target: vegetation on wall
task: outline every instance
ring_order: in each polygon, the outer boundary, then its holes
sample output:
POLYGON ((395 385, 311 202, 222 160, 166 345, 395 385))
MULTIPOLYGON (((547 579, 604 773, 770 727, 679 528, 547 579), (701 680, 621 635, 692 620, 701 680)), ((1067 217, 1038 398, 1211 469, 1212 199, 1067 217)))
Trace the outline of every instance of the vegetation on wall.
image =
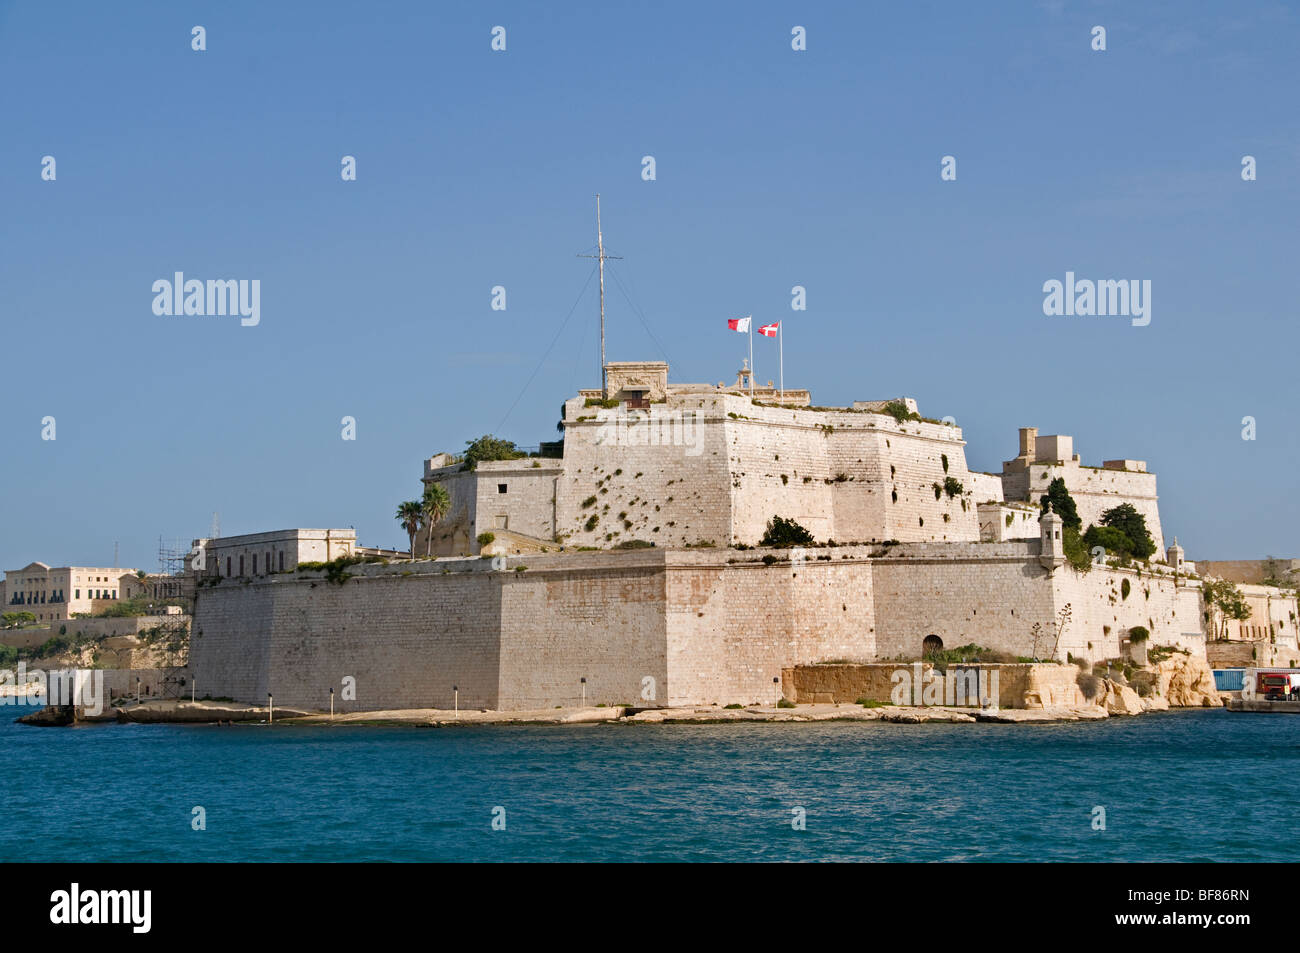
POLYGON ((1129 551, 1135 558, 1145 560, 1155 553, 1156 548, 1143 516, 1130 503, 1124 503, 1104 512, 1100 519, 1102 525, 1123 534, 1131 542, 1129 551))
POLYGON ((1061 517, 1063 524, 1066 528, 1072 528, 1077 531, 1082 529, 1082 521, 1078 514, 1077 507, 1066 486, 1063 478, 1057 477, 1049 483, 1047 493, 1040 497, 1040 514, 1046 512, 1049 503, 1056 514, 1061 517))
POLYGON ((775 515, 767 524, 766 529, 761 541, 762 546, 787 547, 801 545, 811 545, 814 540, 813 535, 793 519, 788 519, 775 515))
POLYGON ((1210 633, 1212 638, 1227 639, 1227 620, 1245 621, 1251 617, 1251 611, 1241 590, 1234 584, 1227 580, 1208 579, 1203 582, 1202 594, 1206 610, 1206 620, 1211 626, 1210 633))
POLYGON ((518 449, 514 442, 488 434, 467 442, 467 448, 464 454, 464 470, 474 470, 480 461, 510 460, 526 457, 526 453, 518 449))

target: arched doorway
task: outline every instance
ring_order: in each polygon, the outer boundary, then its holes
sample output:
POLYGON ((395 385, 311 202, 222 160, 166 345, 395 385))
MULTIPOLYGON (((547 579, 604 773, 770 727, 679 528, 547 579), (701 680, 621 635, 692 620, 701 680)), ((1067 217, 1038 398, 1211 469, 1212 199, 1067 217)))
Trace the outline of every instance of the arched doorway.
POLYGON ((923 653, 923 657, 930 657, 942 651, 943 647, 943 642, 941 638, 933 633, 925 637, 922 644, 923 653))

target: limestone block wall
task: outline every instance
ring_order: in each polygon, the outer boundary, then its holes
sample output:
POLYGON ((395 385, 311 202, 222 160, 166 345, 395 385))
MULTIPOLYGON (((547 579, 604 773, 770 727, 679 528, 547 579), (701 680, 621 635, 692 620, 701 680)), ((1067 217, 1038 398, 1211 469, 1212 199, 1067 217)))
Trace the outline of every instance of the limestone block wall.
POLYGON ((983 504, 993 502, 1003 502, 1005 498, 1001 475, 972 471, 970 475, 970 487, 974 501, 978 504, 983 504))
POLYGON ((1149 629, 1151 645, 1196 645, 1187 635, 1199 636, 1202 632, 1200 584, 1194 579, 1137 568, 1123 569, 1095 565, 1084 575, 1065 565, 1053 577, 1058 609, 1069 602, 1073 614, 1062 641, 1060 658, 1067 652, 1092 660, 1120 657, 1123 641, 1131 627, 1141 626, 1149 629), (1128 584, 1128 596, 1123 595, 1125 580, 1128 584))
POLYGON ((732 481, 727 462, 720 398, 711 395, 651 405, 647 412, 586 406, 578 397, 566 403, 565 464, 556 484, 556 528, 567 546, 611 547, 630 539, 649 541, 660 547, 682 547, 706 540, 723 547, 729 543, 732 481), (585 528, 593 516, 597 520, 591 529, 585 528))
POLYGON ((981 541, 1000 542, 1019 539, 1038 539, 1041 534, 1038 507, 1029 504, 988 502, 979 504, 977 508, 979 516, 981 541))
POLYGON ((579 706, 583 698, 584 677, 586 704, 660 704, 668 679, 666 659, 665 582, 662 553, 639 551, 607 556, 531 557, 510 560, 505 572, 493 574, 501 592, 501 645, 499 679, 502 708, 521 709, 579 706), (513 571, 526 563, 527 571, 513 571))
POLYGON ((736 541, 755 544, 772 515, 802 512, 813 525, 802 522, 818 540, 863 541, 978 540, 978 518, 972 495, 975 484, 967 467, 959 428, 919 421, 899 422, 885 414, 831 410, 804 410, 759 406, 733 396, 727 422, 732 469, 739 485, 734 500, 733 530, 736 541), (962 484, 963 493, 951 497, 941 488, 936 498, 935 485, 942 487, 949 476, 962 484))
POLYGON ((459 688, 462 707, 497 707, 501 581, 484 572, 443 573, 436 562, 388 566, 358 566, 344 585, 329 584, 320 573, 278 576, 244 585, 235 582, 202 589, 198 596, 190 660, 200 693, 263 704, 269 690, 280 705, 328 709, 330 687, 335 688, 336 710, 368 710, 399 707, 453 707, 453 685, 459 688), (343 677, 356 678, 357 698, 354 704, 342 699, 343 677))
MULTIPOLYGON (((981 684, 993 688, 992 673, 997 672, 997 702, 1000 707, 1015 709, 1081 705, 1086 703, 1077 685, 1078 670, 1075 666, 1050 663, 1015 663, 951 665, 938 671, 931 663, 874 663, 797 666, 783 670, 783 687, 786 697, 798 703, 828 703, 851 704, 862 698, 884 703, 893 703, 895 686, 902 684, 912 689, 919 681, 923 691, 937 679, 942 683, 946 703, 950 682, 954 700, 968 706, 979 705, 981 684)), ((903 704, 914 704, 915 693, 905 692, 903 704)))
POLYGON ((524 459, 515 461, 484 461, 477 466, 476 515, 473 531, 474 544, 470 552, 476 553, 480 550, 476 541, 479 534, 505 529, 543 540, 553 540, 555 532, 555 503, 557 479, 562 471, 559 461, 548 459, 524 459))
MULTIPOLYGON (((434 537, 431 553, 435 556, 445 556, 471 554, 474 550, 477 531, 478 478, 475 471, 462 471, 460 464, 426 471, 424 483, 437 482, 447 490, 450 502, 449 508, 443 519, 432 528, 434 537)), ((422 556, 427 552, 427 534, 422 528, 415 537, 415 553, 422 556)))
MULTIPOLYGON (((873 564, 878 656, 883 659, 920 657, 925 636, 937 635, 948 649, 971 643, 1020 656, 1032 655, 1032 625, 1040 621, 1045 627, 1055 616, 1053 586, 1037 560, 1037 541, 995 544, 972 544, 960 547, 901 547, 873 564)), ((1046 650, 1040 642, 1039 657, 1046 650)))
POLYGON ((864 548, 844 550, 809 550, 805 559, 790 562, 791 550, 733 553, 671 553, 667 557, 668 704, 685 704, 705 700, 726 704, 774 703, 781 695, 780 677, 783 666, 830 659, 871 660, 875 651, 871 566, 864 548), (761 561, 763 554, 781 557, 769 567, 761 561))
POLYGON ((819 540, 967 541, 980 538, 973 477, 967 468, 959 429, 915 420, 901 423, 884 414, 761 406, 738 394, 676 395, 643 411, 588 406, 578 397, 566 403, 565 463, 556 490, 557 525, 570 545, 609 547, 632 537, 679 548, 703 540, 720 545, 758 543, 770 518, 779 515, 799 521, 819 540), (944 487, 948 477, 962 485, 962 492, 950 495, 944 487))

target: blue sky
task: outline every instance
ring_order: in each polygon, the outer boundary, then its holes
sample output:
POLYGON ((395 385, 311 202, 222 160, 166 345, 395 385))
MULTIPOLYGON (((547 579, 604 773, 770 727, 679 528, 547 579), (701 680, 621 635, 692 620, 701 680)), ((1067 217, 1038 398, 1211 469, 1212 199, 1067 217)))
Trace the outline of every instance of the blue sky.
MULTIPOLYGON (((669 359, 676 381, 732 379, 746 347, 723 319, 752 312, 760 322, 787 320, 786 385, 810 387, 818 404, 911 395, 927 416, 954 416, 964 430, 970 467, 994 471, 1017 451, 1016 427, 1072 434, 1085 463, 1136 456, 1158 473, 1163 523, 1195 559, 1297 555, 1296 325, 1299 13, 1279 3, 1068 3, 530 4, 0 3, 0 310, 4 331, 5 460, 0 475, 0 566, 106 564, 119 542, 121 565, 155 569, 158 538, 205 536, 215 510, 225 535, 293 526, 354 526, 367 545, 405 544, 394 506, 418 495, 422 458, 491 431, 528 445, 553 438, 561 400, 598 380, 595 282, 563 325, 591 271, 595 192, 602 193, 607 251, 617 255, 607 287, 610 360, 669 359), (1153 320, 1141 329, 1118 317, 1044 317, 1042 283, 1070 270, 1082 277, 1150 279, 1153 320), (237 318, 154 316, 152 282, 180 270, 189 277, 261 279, 261 325, 241 328, 237 318), (941 156, 957 157, 957 181, 940 181, 941 156), (1258 181, 1241 181, 1241 156, 1257 157, 1258 181), (807 311, 789 310, 793 285, 807 287, 807 311), (341 156, 357 157, 357 181, 341 181, 341 156), (506 286, 507 311, 490 310, 492 286, 506 286), (807 51, 791 51, 792 26, 807 28, 807 51), (1107 27, 1107 51, 1092 51, 1090 29, 1107 27), (494 25, 506 27, 507 51, 489 49, 494 25), (190 49, 193 25, 206 27, 207 51, 190 49), (342 416, 356 417, 357 440, 340 439, 342 416), (641 180, 642 156, 655 156, 657 180, 641 180), (57 418, 57 440, 40 439, 44 416, 57 418), (56 157, 57 180, 41 180, 44 155, 56 157), (1240 439, 1245 415, 1257 419, 1257 440, 1240 439)), ((774 346, 755 342, 758 377, 776 378, 774 346)))

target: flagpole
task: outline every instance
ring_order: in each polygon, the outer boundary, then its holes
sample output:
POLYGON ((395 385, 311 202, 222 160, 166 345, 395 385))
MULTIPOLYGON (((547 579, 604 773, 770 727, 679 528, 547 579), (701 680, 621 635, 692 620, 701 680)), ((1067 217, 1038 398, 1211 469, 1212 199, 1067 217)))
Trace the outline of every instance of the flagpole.
POLYGON ((748 319, 749 339, 749 344, 750 392, 751 401, 753 399, 754 379, 754 366, 752 344, 752 315, 748 319))
POLYGON ((779 366, 779 371, 780 403, 784 404, 783 367, 783 333, 784 321, 782 320, 778 325, 779 366))

